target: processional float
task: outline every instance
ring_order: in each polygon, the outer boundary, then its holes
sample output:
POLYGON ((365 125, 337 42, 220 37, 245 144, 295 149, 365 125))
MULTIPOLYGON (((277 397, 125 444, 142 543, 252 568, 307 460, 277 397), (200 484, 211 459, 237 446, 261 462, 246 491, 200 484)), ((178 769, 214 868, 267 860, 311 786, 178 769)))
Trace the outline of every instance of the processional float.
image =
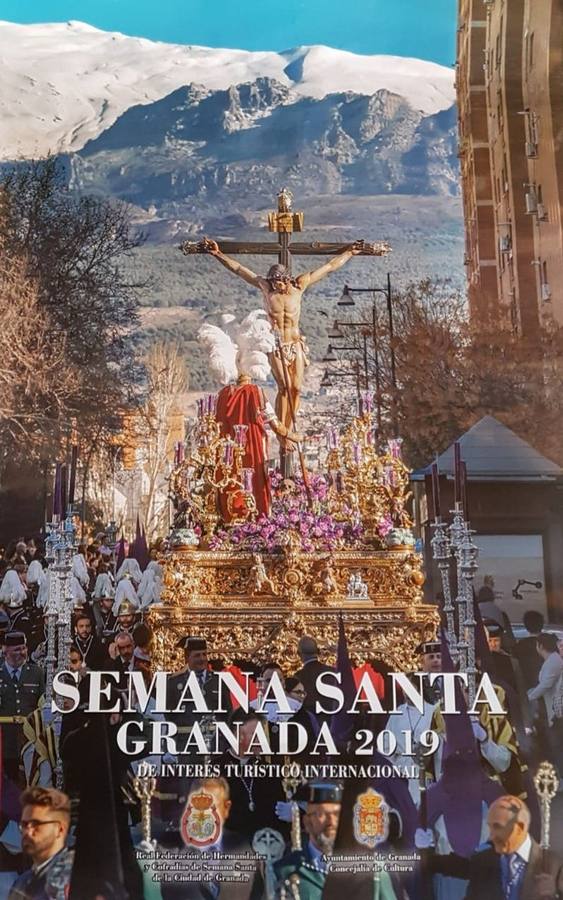
MULTIPOLYGON (((175 524, 168 539, 162 603, 150 612, 155 634, 154 662, 157 668, 171 670, 180 662, 176 645, 182 634, 196 632, 207 638, 210 656, 220 658, 227 664, 245 660, 259 662, 274 659, 288 672, 298 667, 297 642, 305 632, 315 638, 325 659, 335 658, 340 610, 354 654, 361 660, 379 658, 398 670, 415 667, 415 647, 427 636, 436 634, 437 614, 435 607, 422 603, 422 557, 416 552, 409 513, 409 472, 402 459, 400 439, 381 444, 372 409, 373 397, 366 392, 351 423, 341 430, 335 425, 327 430, 326 463, 322 472, 297 474, 275 471, 268 475, 269 506, 264 510, 263 494, 256 509, 257 483, 262 476, 248 464, 247 444, 257 439, 243 421, 227 430, 219 419, 217 397, 211 394, 199 400, 197 419, 178 448, 170 482, 175 524)), ((240 275, 240 266, 224 254, 274 255, 288 271, 294 255, 382 256, 391 249, 384 242, 344 244, 295 243, 292 234, 303 229, 303 214, 293 211, 291 193, 285 189, 278 194, 278 209, 268 217, 268 229, 277 236, 277 242, 185 242, 181 248, 184 254, 219 253, 230 271, 240 275)), ((263 287, 265 281, 244 268, 246 279, 263 287)), ((281 351, 278 345, 268 351, 268 359, 281 351)), ((241 352, 231 348, 232 359, 241 352)))

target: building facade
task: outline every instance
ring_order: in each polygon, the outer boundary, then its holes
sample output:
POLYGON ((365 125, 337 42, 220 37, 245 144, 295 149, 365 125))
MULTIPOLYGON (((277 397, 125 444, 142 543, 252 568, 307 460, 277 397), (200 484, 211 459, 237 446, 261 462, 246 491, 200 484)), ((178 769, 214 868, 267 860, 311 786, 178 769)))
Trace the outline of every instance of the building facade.
POLYGON ((563 10, 560 0, 459 0, 457 88, 459 113, 461 167, 466 227, 466 260, 472 316, 477 320, 489 315, 521 335, 532 336, 542 327, 548 327, 554 322, 563 326, 563 235, 561 212, 563 193, 563 10))

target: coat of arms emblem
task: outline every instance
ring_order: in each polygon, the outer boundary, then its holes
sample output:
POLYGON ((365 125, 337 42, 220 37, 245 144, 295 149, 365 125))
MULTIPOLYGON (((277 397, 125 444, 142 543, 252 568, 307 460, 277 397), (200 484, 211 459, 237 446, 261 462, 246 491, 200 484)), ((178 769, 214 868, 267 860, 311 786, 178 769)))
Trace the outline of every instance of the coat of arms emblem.
POLYGON ((212 795, 203 791, 190 795, 183 813, 180 824, 181 835, 185 844, 201 848, 207 847, 216 843, 221 835, 221 821, 216 808, 214 799, 212 795))
POLYGON ((387 839, 389 828, 389 808, 382 795, 369 788, 365 792, 357 796, 353 812, 354 837, 360 843, 373 849, 387 839))

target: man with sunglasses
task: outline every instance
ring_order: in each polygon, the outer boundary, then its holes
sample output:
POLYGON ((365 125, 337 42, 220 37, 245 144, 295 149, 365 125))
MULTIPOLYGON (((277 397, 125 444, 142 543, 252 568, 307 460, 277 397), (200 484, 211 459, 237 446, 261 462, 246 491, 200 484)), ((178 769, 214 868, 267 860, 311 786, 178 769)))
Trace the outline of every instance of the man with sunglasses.
POLYGON ((55 789, 36 787, 25 791, 21 796, 22 810, 20 825, 23 852, 30 858, 32 865, 13 883, 7 900, 38 900, 44 898, 62 898, 67 895, 72 866, 72 852, 65 848, 70 824, 70 801, 67 795, 55 789))

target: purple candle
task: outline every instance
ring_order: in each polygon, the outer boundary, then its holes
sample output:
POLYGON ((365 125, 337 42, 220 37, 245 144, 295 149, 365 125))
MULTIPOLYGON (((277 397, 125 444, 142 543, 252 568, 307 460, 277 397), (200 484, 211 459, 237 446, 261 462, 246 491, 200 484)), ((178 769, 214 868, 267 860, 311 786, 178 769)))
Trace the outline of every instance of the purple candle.
POLYGON ((338 493, 342 493, 343 489, 343 479, 341 471, 337 471, 336 476, 336 488, 338 493))
POLYGON ((178 462, 179 464, 183 462, 184 461, 185 453, 185 446, 183 442, 178 442, 178 462))
POLYGON ((57 462, 56 464, 54 484, 53 495, 53 519, 59 520, 62 514, 61 480, 61 463, 57 462))
POLYGON ((455 504, 462 503, 462 471, 461 448, 460 442, 456 441, 454 444, 454 494, 455 504))
POLYGON ((441 514, 440 501, 440 497, 439 476, 438 463, 436 462, 432 464, 432 491, 433 509, 434 517, 436 520, 440 518, 441 514))
POLYGON ((363 410, 365 414, 371 414, 373 407, 373 393, 369 391, 366 391, 363 396, 363 410))
POLYGON ((74 504, 76 481, 78 454, 78 445, 72 445, 71 454, 70 474, 69 491, 68 503, 70 507, 74 504))
POLYGON ((242 472, 243 478, 243 484, 244 490, 248 493, 252 493, 253 489, 253 482, 254 470, 251 468, 243 468, 242 472))
POLYGON ((239 424, 233 426, 235 434, 235 442, 238 447, 245 447, 247 440, 248 425, 239 424))
POLYGON ((388 441, 388 451, 392 458, 397 459, 401 459, 401 454, 402 438, 393 438, 388 441))
POLYGON ((232 466, 233 461, 234 451, 233 442, 229 441, 225 444, 224 451, 223 460, 225 465, 229 467, 232 466))
POLYGON ((362 450, 358 442, 354 442, 352 446, 353 458, 355 464, 358 465, 360 464, 362 457, 362 450))
POLYGON ((464 517, 467 521, 469 518, 469 514, 467 490, 468 486, 467 471, 467 467, 465 461, 461 461, 461 498, 462 506, 464 514, 464 517))
POLYGON ((202 418, 204 413, 204 403, 203 398, 201 398, 197 400, 197 414, 198 418, 202 418))
POLYGON ((210 396, 210 413, 214 416, 216 415, 217 403, 217 394, 213 394, 211 395, 210 396))
POLYGON ((67 514, 67 467, 65 463, 61 467, 61 474, 60 478, 61 490, 60 488, 61 496, 61 514, 62 518, 65 518, 67 514))
POLYGON ((385 465, 383 472, 383 484, 390 486, 395 486, 395 473, 394 469, 392 465, 385 465))

